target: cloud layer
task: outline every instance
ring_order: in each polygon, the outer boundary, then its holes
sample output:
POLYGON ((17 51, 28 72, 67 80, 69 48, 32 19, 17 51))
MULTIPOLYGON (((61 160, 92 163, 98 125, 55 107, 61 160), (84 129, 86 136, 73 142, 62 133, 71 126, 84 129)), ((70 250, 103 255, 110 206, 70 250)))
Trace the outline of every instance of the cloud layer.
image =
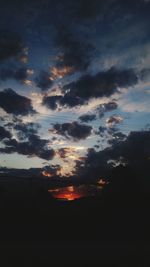
POLYGON ((12 89, 8 88, 0 92, 0 107, 4 109, 7 113, 15 115, 23 115, 23 116, 31 114, 35 114, 35 112, 32 106, 31 100, 28 98, 24 96, 18 94, 14 91, 12 89))
POLYGON ((70 123, 66 123, 60 124, 58 123, 53 125, 53 129, 50 129, 49 131, 59 135, 65 136, 67 138, 72 138, 76 141, 81 139, 85 139, 91 134, 92 128, 92 127, 87 125, 81 124, 75 121, 75 122, 70 123))
POLYGON ((46 160, 50 160, 54 157, 55 153, 53 149, 49 149, 47 145, 48 145, 49 141, 44 139, 40 139, 39 135, 33 134, 31 135, 29 135, 28 141, 20 142, 19 143, 16 139, 12 139, 6 140, 4 141, 5 147, 6 148, 0 148, 0 152, 3 153, 7 153, 9 154, 17 152, 19 154, 26 155, 29 157, 35 157, 35 156, 46 160))

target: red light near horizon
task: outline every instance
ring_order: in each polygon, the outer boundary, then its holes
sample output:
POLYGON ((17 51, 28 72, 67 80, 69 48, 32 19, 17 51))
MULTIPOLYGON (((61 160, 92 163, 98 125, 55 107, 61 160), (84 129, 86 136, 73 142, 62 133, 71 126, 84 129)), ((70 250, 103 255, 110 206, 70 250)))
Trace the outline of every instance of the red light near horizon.
POLYGON ((94 196, 101 192, 102 188, 102 186, 86 185, 82 185, 78 186, 71 186, 54 189, 49 189, 48 191, 55 199, 60 200, 68 201, 72 201, 83 198, 90 196, 94 196))
POLYGON ((70 201, 71 201, 82 198, 82 197, 86 197, 87 195, 87 194, 86 190, 81 189, 81 187, 70 186, 66 187, 52 190, 48 190, 55 199, 70 201))

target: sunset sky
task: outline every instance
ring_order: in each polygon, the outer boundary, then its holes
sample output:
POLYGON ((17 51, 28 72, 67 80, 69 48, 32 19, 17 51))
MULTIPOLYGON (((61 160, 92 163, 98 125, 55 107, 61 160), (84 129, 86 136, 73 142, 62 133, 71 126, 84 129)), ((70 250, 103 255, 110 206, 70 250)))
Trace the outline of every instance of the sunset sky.
POLYGON ((148 147, 145 142, 149 142, 150 138, 150 10, 150 1, 142 0, 133 1, 113 0, 79 0, 62 0, 10 1, 2 0, 0 8, 0 139, 0 168, 4 167, 16 169, 27 169, 34 168, 45 169, 53 176, 72 176, 87 171, 97 175, 97 179, 103 175, 108 168, 116 166, 118 163, 138 165, 142 158, 149 160, 150 158, 148 147))

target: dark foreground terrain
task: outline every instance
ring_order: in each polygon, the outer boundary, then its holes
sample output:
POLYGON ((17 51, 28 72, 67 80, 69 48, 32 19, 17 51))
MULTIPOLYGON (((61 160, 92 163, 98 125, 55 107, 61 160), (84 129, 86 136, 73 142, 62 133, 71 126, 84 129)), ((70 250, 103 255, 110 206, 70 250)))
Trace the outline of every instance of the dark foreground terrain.
POLYGON ((27 183, 11 178, 11 183, 8 177, 1 178, 0 213, 0 237, 1 255, 0 260, 4 263, 0 265, 1 266, 68 266, 150 266, 150 221, 149 217, 150 203, 149 188, 137 182, 134 176, 127 176, 126 170, 121 170, 119 175, 117 172, 112 183, 106 186, 103 191, 99 196, 85 198, 67 202, 61 202, 52 198, 42 187, 29 182, 27 183), (120 180, 120 174, 124 178, 120 180))

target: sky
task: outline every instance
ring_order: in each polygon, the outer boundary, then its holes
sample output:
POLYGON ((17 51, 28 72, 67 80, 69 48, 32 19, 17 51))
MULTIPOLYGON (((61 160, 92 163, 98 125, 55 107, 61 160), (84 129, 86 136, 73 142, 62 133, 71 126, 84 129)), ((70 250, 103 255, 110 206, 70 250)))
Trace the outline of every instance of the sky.
POLYGON ((150 1, 146 0, 129 1, 117 0, 79 0, 54 0, 32 1, 1 0, 0 15, 1 19, 0 28, 0 157, 0 169, 27 169, 44 170, 51 177, 89 176, 98 179, 102 176, 109 175, 109 170, 120 164, 128 164, 137 169, 148 165, 150 157, 150 41, 150 1))

